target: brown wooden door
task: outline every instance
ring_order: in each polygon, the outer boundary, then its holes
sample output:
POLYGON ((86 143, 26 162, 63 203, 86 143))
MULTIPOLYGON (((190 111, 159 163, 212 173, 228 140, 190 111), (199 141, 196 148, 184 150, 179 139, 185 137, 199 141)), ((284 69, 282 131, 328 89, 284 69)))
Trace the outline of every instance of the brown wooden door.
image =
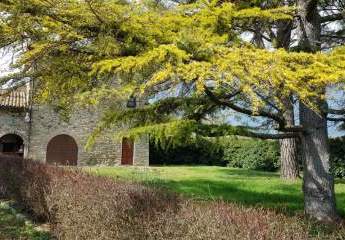
POLYGON ((77 165, 78 157, 78 147, 74 139, 71 137, 67 135, 58 135, 50 140, 47 147, 47 152, 46 159, 47 163, 61 165, 77 165))
POLYGON ((127 138, 123 138, 122 145, 122 153, 121 164, 124 165, 133 165, 134 146, 134 142, 131 139, 127 138))

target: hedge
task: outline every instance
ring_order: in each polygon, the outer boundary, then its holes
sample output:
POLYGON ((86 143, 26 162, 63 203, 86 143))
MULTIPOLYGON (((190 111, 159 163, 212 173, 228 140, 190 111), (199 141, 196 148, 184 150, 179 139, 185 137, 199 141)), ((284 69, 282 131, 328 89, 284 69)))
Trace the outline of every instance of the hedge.
POLYGON ((30 210, 33 215, 50 223, 52 235, 61 240, 81 239, 94 240, 98 239, 107 240, 126 239, 137 240, 141 239, 154 240, 187 240, 208 239, 212 240, 251 239, 308 239, 308 233, 312 228, 296 217, 289 217, 267 210, 251 208, 246 208, 223 202, 202 202, 187 200, 167 191, 137 184, 117 181, 103 177, 93 176, 75 169, 66 169, 14 158, 0 157, 0 195, 9 198, 13 198, 30 210))
MULTIPOLYGON (((223 160, 228 161, 228 166, 267 171, 276 171, 280 166, 280 155, 279 144, 277 141, 269 140, 263 140, 235 137, 230 138, 226 138, 223 140, 222 149, 224 153, 223 160)), ((330 149, 331 170, 334 176, 338 178, 345 178, 345 138, 343 137, 329 139, 330 149)), ((300 149, 299 154, 301 154, 300 149)))
MULTIPOLYGON (((167 149, 161 147, 154 144, 150 144, 150 164, 153 165, 177 165, 181 164, 200 165, 211 165, 237 167, 256 170, 275 171, 279 169, 280 165, 280 153, 278 141, 268 140, 262 140, 237 137, 230 137, 216 140, 209 139, 196 141, 183 145, 174 146, 167 149)), ((345 138, 334 138, 329 140, 330 146, 331 170, 335 177, 340 178, 345 178, 345 138)), ((300 149, 299 154, 301 154, 300 149)))
POLYGON ((167 147, 163 147, 154 143, 150 142, 150 165, 205 165, 222 166, 226 166, 226 162, 223 158, 223 148, 216 142, 210 140, 204 139, 196 139, 195 141, 189 142, 182 145, 176 145, 167 147))
POLYGON ((331 170, 335 177, 341 178, 345 178, 345 139, 343 136, 342 138, 338 138, 330 139, 329 141, 330 145, 331 165, 331 170))
POLYGON ((257 170, 274 171, 278 169, 280 165, 279 158, 280 158, 279 149, 279 144, 277 141, 267 140, 260 140, 247 138, 234 137, 230 138, 224 138, 222 145, 224 153, 223 158, 227 163, 228 161, 228 166, 242 168, 257 170))
POLYGON ((178 145, 168 148, 162 148, 161 146, 151 143, 150 146, 150 165, 202 165, 227 166, 259 170, 273 171, 279 169, 279 144, 275 141, 264 141, 255 139, 234 137, 228 137, 230 138, 208 139, 201 139, 182 145, 178 145))

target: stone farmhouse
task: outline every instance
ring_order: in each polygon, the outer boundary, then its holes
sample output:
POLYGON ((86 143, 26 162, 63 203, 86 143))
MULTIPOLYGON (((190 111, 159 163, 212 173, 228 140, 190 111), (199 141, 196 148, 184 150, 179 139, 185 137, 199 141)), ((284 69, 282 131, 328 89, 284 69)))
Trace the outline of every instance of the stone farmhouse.
POLYGON ((92 149, 88 150, 84 147, 88 138, 99 119, 99 115, 95 110, 85 109, 79 109, 73 112, 68 121, 62 120, 60 114, 55 111, 51 106, 32 104, 30 97, 30 86, 29 85, 12 91, 1 90, 0 97, 0 153, 16 155, 48 163, 62 165, 76 165, 80 166, 91 165, 136 165, 145 166, 149 165, 149 143, 148 138, 144 138, 134 141, 125 138, 117 141, 112 137, 111 132, 104 132, 96 141, 92 149))

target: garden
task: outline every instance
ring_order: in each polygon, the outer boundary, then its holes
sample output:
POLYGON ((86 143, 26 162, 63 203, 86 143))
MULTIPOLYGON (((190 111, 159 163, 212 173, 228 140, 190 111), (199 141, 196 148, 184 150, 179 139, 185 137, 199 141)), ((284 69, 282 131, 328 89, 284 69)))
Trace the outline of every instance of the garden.
MULTIPOLYGON (((51 235, 59 239, 233 239, 341 239, 345 233, 345 229, 340 225, 326 226, 303 217, 303 197, 301 191, 301 181, 292 182, 281 180, 278 173, 236 168, 211 166, 126 167, 86 167, 81 169, 52 166, 17 158, 2 156, 0 163, 0 192, 2 197, 16 200, 25 211, 30 217, 24 221, 19 219, 15 210, 10 210, 4 202, 1 206, 2 220, 1 225, 2 233, 15 239, 49 239, 51 235), (35 226, 48 222, 49 232, 36 230, 35 226)), ((344 215, 345 205, 345 183, 339 179, 335 185, 339 212, 344 215)))
POLYGON ((179 240, 222 239, 345 239, 345 162, 344 158, 345 100, 345 5, 343 0, 238 0, 234 1, 212 0, 152 0, 138 1, 116 0, 0 0, 0 51, 3 55, 0 72, 0 105, 1 109, 0 172, 0 237, 12 239, 118 239, 179 240), (112 148, 113 159, 108 158, 104 147, 120 141, 123 145, 112 148), (56 122, 64 132, 46 142, 48 135, 57 133, 56 122), (72 125, 73 117, 83 121, 72 125), (80 139, 65 135, 78 133, 80 139), (138 165, 130 167, 116 165, 138 165), (147 160, 150 154, 150 168, 147 160))
MULTIPOLYGON (((153 166, 139 167, 118 166, 70 167, 60 167, 3 155, 0 159, 0 196, 2 197, 0 209, 1 219, 0 226, 2 238, 37 240, 58 239, 241 239, 341 239, 345 234, 345 229, 341 223, 334 225, 323 225, 313 220, 304 218, 304 204, 302 190, 302 170, 299 178, 295 180, 282 179, 279 171, 280 161, 279 145, 277 141, 237 137, 230 137, 188 142, 190 143, 163 148, 151 141, 150 152, 150 161, 153 166)), ((345 216, 344 148, 343 138, 335 138, 330 141, 333 174, 336 178, 335 183, 335 191, 337 199, 337 210, 341 216, 345 216)))

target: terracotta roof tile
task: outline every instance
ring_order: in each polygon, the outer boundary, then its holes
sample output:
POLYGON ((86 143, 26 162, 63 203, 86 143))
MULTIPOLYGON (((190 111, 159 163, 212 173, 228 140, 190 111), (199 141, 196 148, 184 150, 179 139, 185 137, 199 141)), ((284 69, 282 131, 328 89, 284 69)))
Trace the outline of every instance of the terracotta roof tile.
POLYGON ((27 92, 22 90, 16 90, 8 92, 9 91, 4 90, 0 90, 0 108, 12 108, 25 109, 29 107, 29 100, 27 94, 27 92))

